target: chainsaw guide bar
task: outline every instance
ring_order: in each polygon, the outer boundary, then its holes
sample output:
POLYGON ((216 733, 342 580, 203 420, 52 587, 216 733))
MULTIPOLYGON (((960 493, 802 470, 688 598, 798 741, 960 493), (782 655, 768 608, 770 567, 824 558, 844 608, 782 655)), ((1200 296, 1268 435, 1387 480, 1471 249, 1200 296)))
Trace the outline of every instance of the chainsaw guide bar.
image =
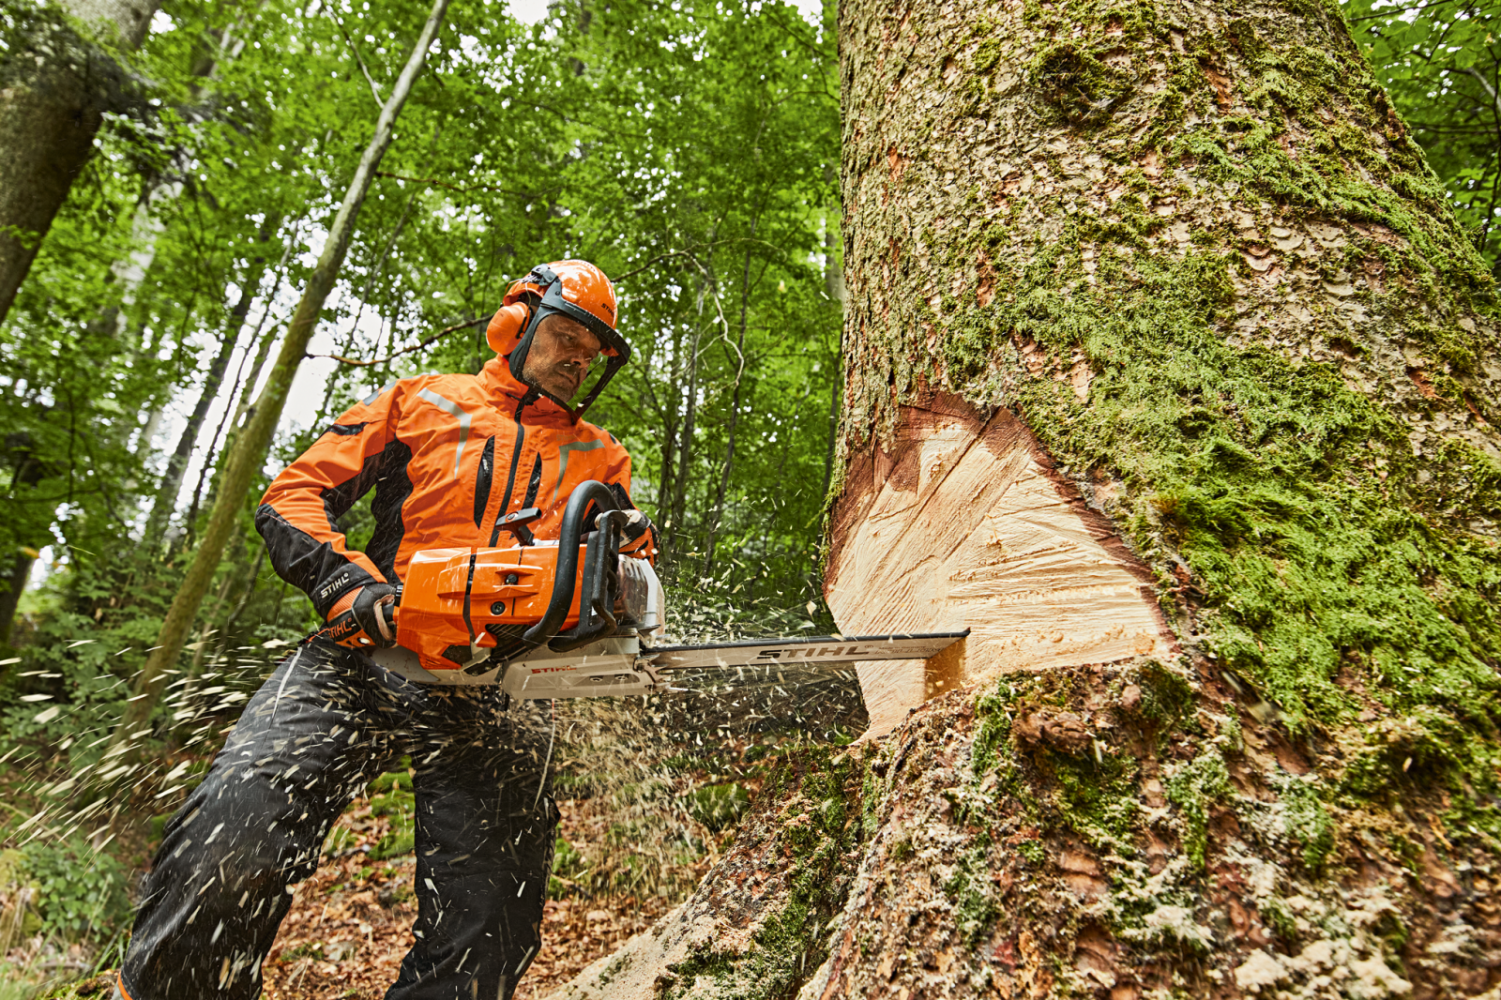
POLYGON ((416 653, 399 646, 368 653, 375 662, 408 680, 421 684, 451 686, 498 685, 515 699, 532 700, 649 694, 672 690, 668 681, 671 671, 734 667, 789 665, 831 667, 863 662, 930 659, 969 634, 968 629, 958 632, 864 636, 829 636, 757 639, 720 644, 642 647, 637 636, 616 636, 561 654, 543 646, 522 657, 501 664, 482 660, 462 669, 430 671, 423 667, 416 653))

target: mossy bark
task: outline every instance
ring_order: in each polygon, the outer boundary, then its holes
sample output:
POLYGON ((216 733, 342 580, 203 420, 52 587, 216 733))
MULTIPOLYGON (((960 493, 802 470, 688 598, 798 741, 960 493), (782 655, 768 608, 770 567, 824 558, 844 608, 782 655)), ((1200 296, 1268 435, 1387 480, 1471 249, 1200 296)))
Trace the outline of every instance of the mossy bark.
MULTIPOLYGON (((839 809, 856 830, 828 884, 845 887, 838 917, 806 925, 803 953, 761 940, 797 902, 761 907, 750 926, 714 945, 714 928, 739 928, 735 887, 796 869, 798 853, 759 854, 782 833, 755 819, 689 905, 700 947, 664 961, 655 995, 738 997, 1185 996, 1470 997, 1501 987, 1501 746, 1498 692, 1501 491, 1497 291, 1402 122, 1373 80, 1335 3, 1312 1, 846 2, 841 7, 848 376, 833 499, 830 563, 843 574, 860 513, 919 414, 961 413, 978 428, 1000 415, 1022 422, 1057 490, 1101 519, 1143 570, 1175 641, 1167 654, 1018 671, 929 700, 883 740, 851 752, 865 776, 839 809), (777 954, 800 954, 797 975, 772 977, 763 968, 777 954)), ((942 532, 916 515, 901 530, 942 532)), ((783 805, 762 796, 758 817, 783 805)))

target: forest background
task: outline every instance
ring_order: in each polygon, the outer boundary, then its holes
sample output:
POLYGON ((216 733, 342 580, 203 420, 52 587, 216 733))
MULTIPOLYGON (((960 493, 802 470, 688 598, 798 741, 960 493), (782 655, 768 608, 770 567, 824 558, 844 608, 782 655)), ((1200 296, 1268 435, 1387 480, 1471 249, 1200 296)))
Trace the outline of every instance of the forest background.
MULTIPOLYGON (((274 444, 242 509, 172 681, 143 738, 158 765, 127 774, 150 816, 168 811, 277 656, 315 624, 309 603, 272 574, 251 519, 265 483, 353 401, 399 377, 429 371, 476 371, 487 358, 482 327, 509 283, 539 261, 583 256, 618 280, 623 327, 636 356, 589 416, 623 441, 635 457, 634 499, 662 527, 662 569, 679 638, 832 629, 819 595, 821 526, 838 412, 842 312, 839 82, 833 5, 808 12, 788 4, 563 0, 530 22, 498 3, 455 2, 399 121, 310 352, 297 379, 274 444)), ((221 460, 248 416, 378 114, 428 12, 425 3, 266 0, 165 4, 139 52, 113 54, 130 70, 87 164, 0 329, 0 661, 1 762, 10 815, 0 815, 0 883, 32 887, 24 905, 0 886, 0 946, 26 939, 83 947, 90 968, 109 962, 126 919, 131 836, 106 849, 120 811, 75 802, 87 775, 110 774, 109 742, 213 505, 221 460)), ((1342 10, 1495 274, 1501 270, 1501 0, 1390 3, 1350 0, 1342 10)), ((24 67, 57 11, 25 0, 0 0, 0 85, 24 67)), ((356 546, 372 526, 364 503, 340 521, 356 546)), ((832 720, 817 736, 848 737, 832 720)))

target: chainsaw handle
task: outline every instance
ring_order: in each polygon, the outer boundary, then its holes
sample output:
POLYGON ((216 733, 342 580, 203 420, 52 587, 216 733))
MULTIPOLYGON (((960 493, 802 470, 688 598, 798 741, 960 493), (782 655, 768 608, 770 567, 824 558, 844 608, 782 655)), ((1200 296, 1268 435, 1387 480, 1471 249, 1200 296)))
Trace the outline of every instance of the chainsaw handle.
POLYGON ((590 502, 597 503, 601 511, 619 510, 619 505, 613 493, 600 481, 590 480, 582 483, 571 492, 562 520, 553 592, 543 618, 523 633, 520 640, 529 649, 533 649, 557 635, 571 608, 575 593, 580 539, 585 530, 584 517, 590 502))

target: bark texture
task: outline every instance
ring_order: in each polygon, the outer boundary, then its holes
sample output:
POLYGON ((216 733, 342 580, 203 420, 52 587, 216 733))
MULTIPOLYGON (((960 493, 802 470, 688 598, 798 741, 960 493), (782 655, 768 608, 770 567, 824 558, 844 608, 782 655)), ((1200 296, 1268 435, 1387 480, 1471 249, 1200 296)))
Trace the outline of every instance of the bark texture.
POLYGON ((741 997, 1494 997, 1501 988, 1501 806, 1498 680, 1501 502, 1496 289, 1399 118, 1374 82, 1332 1, 849 0, 841 6, 846 263, 845 400, 831 511, 828 602, 847 632, 868 621, 975 630, 956 658, 885 674, 888 734, 834 760, 787 765, 805 790, 764 793, 736 846, 677 916, 575 981, 566 996, 741 997), (812 856, 818 902, 798 888, 812 856))
POLYGON ((10 43, 9 57, 0 69, 0 323, 4 320, 52 222, 88 158, 104 112, 121 104, 126 75, 111 52, 134 50, 144 37, 157 4, 154 0, 72 0, 60 6, 97 36, 85 39, 53 9, 37 9, 36 16, 10 43))

